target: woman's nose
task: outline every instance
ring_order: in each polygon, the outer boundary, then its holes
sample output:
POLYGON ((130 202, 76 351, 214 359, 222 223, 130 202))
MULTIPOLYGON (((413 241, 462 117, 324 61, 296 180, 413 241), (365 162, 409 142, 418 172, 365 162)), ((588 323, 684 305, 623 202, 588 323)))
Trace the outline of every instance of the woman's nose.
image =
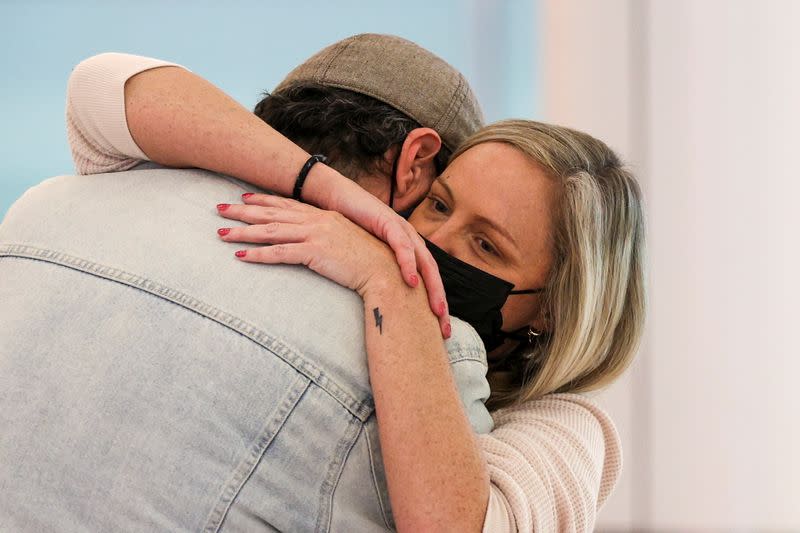
POLYGON ((433 227, 424 228, 428 231, 419 231, 423 236, 439 248, 451 255, 455 255, 457 228, 452 224, 447 221, 433 227))

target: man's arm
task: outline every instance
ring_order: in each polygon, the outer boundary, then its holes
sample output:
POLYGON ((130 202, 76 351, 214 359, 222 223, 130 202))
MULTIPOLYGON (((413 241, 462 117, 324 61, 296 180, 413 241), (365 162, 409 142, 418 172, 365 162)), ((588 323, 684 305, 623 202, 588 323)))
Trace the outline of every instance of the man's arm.
POLYGON ((473 328, 466 323, 456 318, 452 323, 452 334, 445 344, 455 384, 471 426, 476 434, 486 434, 493 430, 494 424, 485 403, 489 397, 491 391, 486 375, 488 369, 485 348, 480 338, 473 328))

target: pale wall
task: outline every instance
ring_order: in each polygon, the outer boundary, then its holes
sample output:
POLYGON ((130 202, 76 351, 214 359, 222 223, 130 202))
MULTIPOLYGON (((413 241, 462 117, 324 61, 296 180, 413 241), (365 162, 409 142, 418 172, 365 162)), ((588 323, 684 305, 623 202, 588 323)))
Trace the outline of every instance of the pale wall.
POLYGON ((797 167, 800 115, 800 3, 791 0, 714 0, 628 1, 546 0, 543 8, 545 101, 543 108, 546 119, 589 130, 617 147, 639 172, 648 204, 651 287, 650 319, 646 341, 635 371, 601 398, 618 422, 626 449, 626 469, 618 490, 601 516, 599 529, 630 529, 747 531, 800 530, 800 399, 796 385, 800 371, 800 352, 793 337, 797 328, 800 261, 800 172, 797 167))

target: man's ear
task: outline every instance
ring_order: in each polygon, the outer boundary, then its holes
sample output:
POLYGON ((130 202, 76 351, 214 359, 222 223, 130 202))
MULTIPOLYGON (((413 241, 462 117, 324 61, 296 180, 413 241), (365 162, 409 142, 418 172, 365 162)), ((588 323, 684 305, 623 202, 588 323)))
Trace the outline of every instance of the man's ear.
POLYGON ((435 158, 442 146, 441 138, 436 131, 430 128, 416 128, 407 135, 398 157, 394 206, 395 210, 401 212, 414 207, 426 196, 437 174, 435 158))

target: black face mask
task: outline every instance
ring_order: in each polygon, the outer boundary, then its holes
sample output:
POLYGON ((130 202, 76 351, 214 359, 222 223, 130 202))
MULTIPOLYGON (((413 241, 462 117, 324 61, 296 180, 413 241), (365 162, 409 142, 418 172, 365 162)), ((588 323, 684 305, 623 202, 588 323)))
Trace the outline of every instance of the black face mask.
POLYGON ((509 295, 540 293, 544 288, 513 291, 513 284, 470 265, 450 255, 426 239, 424 239, 428 248, 438 265, 448 302, 450 314, 465 321, 475 328, 485 345, 488 353, 510 338, 524 343, 530 340, 528 335, 529 327, 525 326, 512 332, 505 332, 501 330, 503 321, 501 310, 509 295))

